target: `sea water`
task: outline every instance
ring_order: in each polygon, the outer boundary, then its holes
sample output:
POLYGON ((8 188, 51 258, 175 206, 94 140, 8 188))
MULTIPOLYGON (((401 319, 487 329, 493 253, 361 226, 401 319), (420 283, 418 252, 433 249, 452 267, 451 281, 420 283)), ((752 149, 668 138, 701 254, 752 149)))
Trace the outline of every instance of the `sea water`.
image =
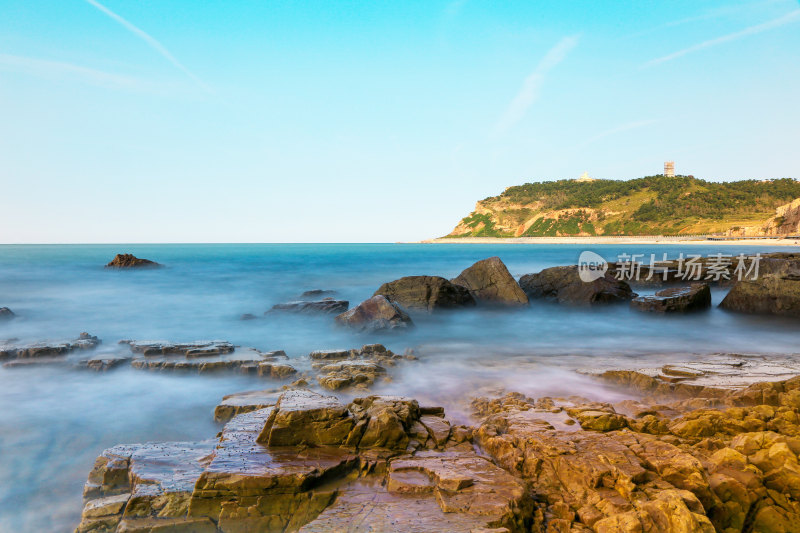
MULTIPOLYGON (((290 357, 301 357, 316 349, 350 348, 378 341, 397 352, 416 347, 421 361, 402 366, 392 383, 377 387, 377 392, 398 393, 443 403, 495 386, 532 395, 575 394, 613 401, 620 396, 574 370, 617 358, 625 368, 640 359, 723 352, 789 355, 797 351, 796 322, 785 319, 731 314, 716 308, 728 289, 713 289, 714 308, 705 313, 683 316, 655 316, 634 312, 624 305, 581 310, 538 301, 523 309, 504 310, 478 307, 430 316, 415 315, 416 329, 398 336, 358 335, 335 327, 331 316, 264 314, 273 304, 297 299, 304 290, 327 289, 354 305, 370 296, 384 282, 410 275, 439 275, 450 279, 479 259, 499 255, 515 278, 550 266, 575 264, 581 252, 589 249, 612 261, 624 253, 677 257, 679 253, 704 255, 791 251, 785 247, 690 245, 444 244, 53 245, 0 245, 0 306, 10 307, 18 317, 0 324, 0 340, 15 338, 20 342, 71 340, 84 330, 103 339, 100 351, 117 351, 119 339, 157 339, 173 341, 220 339, 262 350, 284 349, 290 357), (117 253, 129 253, 161 263, 164 269, 114 270, 102 268, 117 253), (244 312, 258 316, 257 320, 239 320, 244 312)), ((207 439, 220 429, 212 420, 213 408, 225 394, 276 386, 262 378, 226 374, 206 376, 146 372, 124 369, 103 373, 42 367, 0 369, 0 531, 70 531, 80 519, 82 486, 97 454, 117 443, 207 439)))

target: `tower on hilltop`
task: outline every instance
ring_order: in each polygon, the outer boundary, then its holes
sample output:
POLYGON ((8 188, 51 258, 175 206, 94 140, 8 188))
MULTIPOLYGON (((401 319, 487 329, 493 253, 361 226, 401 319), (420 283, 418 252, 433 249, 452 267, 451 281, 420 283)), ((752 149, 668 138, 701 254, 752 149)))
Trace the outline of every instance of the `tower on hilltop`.
POLYGON ((666 161, 664 164, 664 175, 667 177, 675 177, 674 166, 674 161, 666 161))

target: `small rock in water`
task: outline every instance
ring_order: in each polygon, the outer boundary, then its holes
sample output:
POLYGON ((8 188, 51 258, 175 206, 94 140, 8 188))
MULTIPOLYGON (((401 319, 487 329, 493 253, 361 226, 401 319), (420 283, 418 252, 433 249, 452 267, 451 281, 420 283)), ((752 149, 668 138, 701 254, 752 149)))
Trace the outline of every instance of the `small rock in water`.
POLYGON ((372 332, 405 330, 414 326, 410 317, 398 305, 391 302, 384 296, 376 295, 352 309, 335 317, 337 323, 351 328, 360 332, 372 332))
POLYGON ((676 313, 698 311, 711 308, 711 294, 709 285, 705 283, 695 283, 685 287, 669 288, 656 292, 654 296, 641 296, 631 300, 631 307, 640 311, 645 311, 667 313, 676 313))
POLYGON ((0 307, 0 321, 11 319, 15 317, 16 315, 7 307, 0 307))
POLYGON ((256 315, 249 313, 245 313, 240 316, 240 320, 246 321, 250 320, 254 320, 258 318, 256 315))
POLYGON ((131 254, 117 254, 112 261, 107 264, 105 268, 153 268, 162 266, 160 264, 150 260, 138 258, 131 254))

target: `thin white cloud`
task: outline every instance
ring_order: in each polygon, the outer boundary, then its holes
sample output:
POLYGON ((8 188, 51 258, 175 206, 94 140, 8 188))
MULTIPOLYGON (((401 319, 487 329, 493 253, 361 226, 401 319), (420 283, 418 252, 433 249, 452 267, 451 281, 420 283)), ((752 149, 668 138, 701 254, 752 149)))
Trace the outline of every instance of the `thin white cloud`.
POLYGON ((0 68, 6 68, 45 78, 70 78, 98 86, 136 90, 154 90, 155 86, 137 78, 110 73, 70 63, 6 54, 0 54, 0 68))
POLYGON ((580 148, 610 136, 620 133, 640 128, 660 122, 654 119, 649 120, 644 120, 629 122, 607 130, 600 133, 590 138, 577 146, 580 148))
POLYGON ((539 91, 548 73, 556 66, 563 61, 571 50, 577 46, 580 37, 575 35, 566 37, 549 50, 534 70, 525 80, 520 90, 510 103, 496 124, 493 131, 494 135, 502 134, 520 121, 539 95, 539 91))
POLYGON ((141 39, 173 65, 189 77, 207 92, 214 93, 208 86, 178 60, 156 39, 144 31, 117 14, 95 0, 84 0, 88 3, 121 25, 135 35, 141 39))
POLYGON ((728 5, 706 10, 699 14, 692 16, 667 22, 623 36, 622 39, 628 39, 633 38, 670 28, 702 21, 710 19, 718 19, 738 14, 744 11, 758 12, 769 6, 777 4, 782 4, 793 5, 795 0, 759 0, 745 4, 728 5))
POLYGON ((683 56, 694 52, 729 42, 777 28, 796 21, 800 20, 800 9, 796 9, 781 17, 717 38, 706 41, 653 60, 649 61, 642 66, 647 67, 657 65, 683 56))

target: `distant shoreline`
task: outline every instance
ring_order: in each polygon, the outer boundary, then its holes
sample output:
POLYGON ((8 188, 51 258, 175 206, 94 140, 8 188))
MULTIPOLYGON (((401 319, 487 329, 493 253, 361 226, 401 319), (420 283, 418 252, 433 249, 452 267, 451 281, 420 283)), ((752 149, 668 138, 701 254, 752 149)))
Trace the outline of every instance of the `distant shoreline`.
POLYGON ((659 237, 637 236, 598 236, 596 237, 519 237, 515 238, 479 237, 441 238, 422 240, 417 243, 449 243, 456 244, 460 243, 481 244, 626 244, 635 245, 654 244, 669 245, 673 244, 706 245, 770 246, 795 246, 800 247, 800 238, 778 238, 712 239, 696 237, 659 237))

